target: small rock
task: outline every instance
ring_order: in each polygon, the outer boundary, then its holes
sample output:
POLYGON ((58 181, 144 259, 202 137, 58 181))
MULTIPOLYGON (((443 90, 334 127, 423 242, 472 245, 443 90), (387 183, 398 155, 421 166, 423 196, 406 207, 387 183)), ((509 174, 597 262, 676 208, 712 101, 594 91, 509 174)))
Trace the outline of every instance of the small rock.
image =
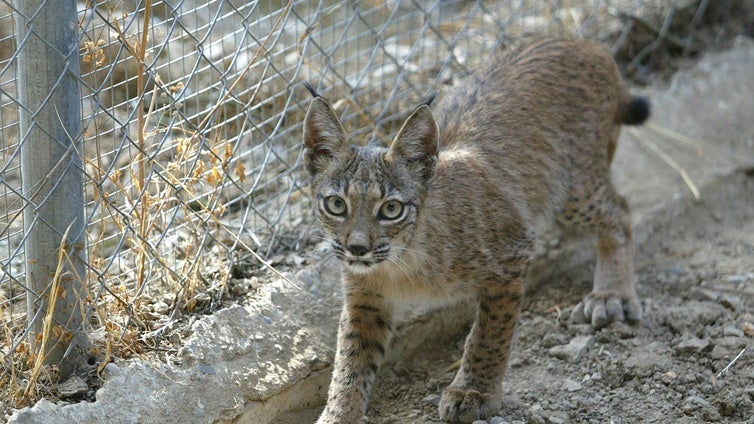
POLYGON ((709 406, 711 407, 706 408, 702 411, 701 415, 704 420, 708 422, 721 422, 722 417, 719 411, 715 407, 709 406))
POLYGON ((732 354, 730 349, 726 347, 719 345, 715 345, 709 354, 710 359, 721 360, 732 358, 732 354))
POLYGON ((631 375, 644 378, 653 375, 657 372, 666 370, 672 367, 672 359, 670 353, 667 348, 663 343, 655 342, 650 343, 632 350, 627 358, 623 362, 626 370, 630 370, 631 375))
POLYGON ((706 338, 702 339, 698 338, 692 338, 681 342, 675 346, 675 350, 676 354, 683 355, 689 355, 695 353, 700 352, 706 349, 710 346, 710 341, 706 338))
POLYGON ((637 327, 633 325, 630 325, 624 322, 616 322, 612 324, 612 331, 616 334, 618 338, 623 339, 629 339, 633 338, 637 336, 637 327))
POLYGON ((473 424, 488 424, 488 421, 484 420, 476 420, 471 423, 473 424))
POLYGON ((170 310, 170 309, 169 305, 161 300, 154 303, 153 307, 153 311, 158 314, 163 315, 167 315, 170 310))
POLYGON ((727 309, 734 311, 741 311, 744 307, 743 302, 739 296, 728 294, 723 294, 718 300, 719 303, 727 309))
POLYGON ((298 282, 310 289, 317 287, 320 282, 321 282, 322 278, 321 274, 314 268, 309 267, 305 267, 296 273, 294 277, 294 281, 298 282))
POLYGON ((198 371, 203 374, 212 376, 217 374, 216 370, 211 366, 207 365, 199 365, 198 367, 198 371))
POLYGON ((552 332, 553 333, 548 333, 543 337, 542 341, 542 345, 546 348, 550 348, 557 345, 561 345, 567 342, 566 341, 565 337, 562 333, 552 332))
POLYGON ((77 375, 73 375, 58 386, 59 394, 61 399, 66 399, 75 397, 80 396, 84 394, 88 391, 89 387, 84 379, 77 375))
POLYGON ((589 347, 594 343, 595 338, 591 335, 575 336, 568 344, 555 346, 549 349, 548 352, 550 355, 560 359, 572 362, 576 362, 584 355, 589 347))
POLYGON ((422 403, 423 403, 431 405, 438 406, 440 401, 440 396, 437 394, 430 394, 422 399, 422 403))
POLYGON ((289 255, 286 259, 286 264, 289 265, 295 266, 299 266, 303 265, 306 261, 306 258, 305 258, 294 253, 289 255))
POLYGON ((744 335, 744 331, 734 326, 725 326, 723 330, 723 336, 743 337, 744 335))
POLYGON ((754 337, 754 323, 748 322, 743 322, 740 326, 745 336, 750 337, 754 337))
POLYGON ((489 424, 509 424, 506 420, 501 417, 497 416, 493 416, 486 422, 489 424))
POLYGON ((670 384, 676 380, 678 376, 676 372, 672 370, 671 370, 662 374, 661 379, 662 382, 666 384, 670 384))
POLYGON ((574 392, 582 390, 583 387, 582 384, 569 378, 564 379, 563 387, 564 389, 569 392, 574 392))
POLYGON ((548 417, 548 422, 552 424, 565 424, 569 422, 568 418, 565 414, 557 412, 555 413, 554 413, 548 417))
POLYGON ((181 346, 182 342, 181 334, 177 332, 170 332, 168 336, 169 341, 172 345, 177 346, 181 346))
POLYGON ((733 416, 736 406, 727 400, 725 399, 721 399, 714 403, 718 412, 723 416, 729 417, 733 416))
POLYGON ((689 289, 688 295, 688 299, 698 301, 717 301, 719 298, 719 294, 716 292, 702 287, 694 286, 689 289))
POLYGON ((705 421, 718 422, 723 418, 714 406, 710 405, 703 397, 692 395, 684 400, 684 403, 681 408, 684 413, 689 416, 697 415, 702 417, 705 421))
POLYGON ((749 280, 754 280, 754 273, 749 273, 747 274, 733 275, 729 276, 726 278, 726 282, 733 284, 738 284, 743 283, 749 280))
POLYGON ((196 418, 200 418, 204 416, 205 410, 204 412, 204 408, 200 407, 196 407, 198 408, 195 408, 193 413, 196 418))
POLYGON ((725 336, 712 339, 712 343, 716 345, 720 345, 727 348, 734 350, 739 350, 747 346, 748 344, 746 339, 741 337, 728 336, 725 336))
MULTIPOLYGON (((328 362, 321 359, 317 356, 314 356, 309 362, 310 369, 313 371, 318 371, 326 368, 330 365, 328 362)), ((439 395, 433 395, 436 396, 439 400, 439 395)))
POLYGON ((703 398, 699 396, 692 395, 685 399, 682 408, 683 412, 688 415, 691 415, 703 408, 709 406, 709 403, 703 398))
POLYGON ((681 306, 670 307, 666 309, 663 321, 673 331, 680 334, 686 332, 686 330, 699 326, 704 326, 712 324, 727 313, 727 310, 719 304, 710 302, 690 301, 681 306))
POLYGON ((105 366, 104 370, 109 379, 120 374, 121 373, 121 369, 119 366, 114 363, 109 363, 105 366))

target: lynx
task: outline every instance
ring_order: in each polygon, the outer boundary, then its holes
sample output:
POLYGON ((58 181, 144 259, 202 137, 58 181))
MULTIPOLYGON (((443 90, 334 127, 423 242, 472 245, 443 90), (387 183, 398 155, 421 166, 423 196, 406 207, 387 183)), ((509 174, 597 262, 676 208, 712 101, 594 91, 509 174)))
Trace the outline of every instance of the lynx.
POLYGON ((447 95, 431 110, 427 102, 411 112, 389 147, 353 146, 332 107, 308 85, 313 97, 304 122, 305 167, 310 176, 317 217, 336 257, 341 261, 344 305, 339 323, 336 357, 327 403, 318 423, 359 423, 364 417, 372 384, 391 338, 394 308, 407 298, 446 303, 469 298, 478 304, 475 319, 466 340, 460 366, 451 384, 442 393, 438 411, 442 420, 467 423, 492 416, 502 405, 502 381, 507 365, 515 323, 521 308, 524 284, 536 239, 548 225, 568 225, 596 236, 597 260, 592 291, 573 309, 572 319, 601 327, 613 321, 640 321, 642 312, 635 288, 632 232, 627 204, 611 185, 609 168, 622 124, 639 125, 649 116, 648 100, 628 94, 616 65, 606 47, 590 41, 540 40, 511 47, 447 95))

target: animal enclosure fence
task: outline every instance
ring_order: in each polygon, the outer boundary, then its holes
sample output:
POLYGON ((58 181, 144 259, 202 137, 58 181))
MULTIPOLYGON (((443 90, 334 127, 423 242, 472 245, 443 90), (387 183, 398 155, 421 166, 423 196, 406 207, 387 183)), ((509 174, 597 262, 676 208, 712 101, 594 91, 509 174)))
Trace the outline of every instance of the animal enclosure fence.
POLYGON ((0 8, 0 312, 3 322, 0 346, 0 386, 13 406, 48 393, 34 382, 107 360, 110 354, 126 358, 168 335, 181 314, 216 308, 232 281, 247 278, 248 268, 261 267, 270 256, 303 246, 310 231, 305 175, 300 174, 302 120, 310 97, 301 83, 309 82, 331 100, 354 140, 387 142, 414 105, 466 75, 492 52, 520 37, 548 35, 600 39, 610 44, 631 74, 641 78, 659 50, 685 54, 695 50, 696 31, 712 9, 709 1, 601 0, 396 0, 392 1, 230 0, 2 0, 0 8))

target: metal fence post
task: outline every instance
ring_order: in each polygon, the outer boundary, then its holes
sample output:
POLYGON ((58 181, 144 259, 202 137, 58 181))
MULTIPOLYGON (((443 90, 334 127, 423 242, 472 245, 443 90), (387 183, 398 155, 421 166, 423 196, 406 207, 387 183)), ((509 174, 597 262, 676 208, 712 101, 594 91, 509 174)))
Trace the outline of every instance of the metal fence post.
POLYGON ((22 180, 23 195, 28 203, 24 210, 24 220, 28 317, 31 343, 43 356, 44 363, 58 366, 63 379, 83 362, 86 342, 82 330, 83 318, 82 301, 85 297, 86 268, 83 174, 81 155, 81 107, 79 83, 80 66, 78 44, 79 39, 75 0, 15 0, 14 4, 17 33, 18 58, 17 67, 18 76, 22 180))

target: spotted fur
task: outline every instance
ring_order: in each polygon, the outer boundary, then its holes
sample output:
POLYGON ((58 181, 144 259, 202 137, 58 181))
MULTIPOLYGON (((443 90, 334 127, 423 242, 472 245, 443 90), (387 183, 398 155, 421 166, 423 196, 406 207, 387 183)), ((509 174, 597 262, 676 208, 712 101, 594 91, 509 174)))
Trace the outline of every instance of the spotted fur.
POLYGON ((641 310, 635 289, 632 236, 627 205, 611 185, 609 171, 621 124, 641 124, 649 115, 648 101, 628 95, 612 57, 602 45, 588 41, 543 40, 512 47, 443 98, 432 112, 428 104, 421 105, 409 116, 390 147, 353 147, 330 104, 317 95, 311 103, 304 125, 305 166, 309 173, 319 221, 343 267, 344 306, 339 324, 337 352, 327 404, 318 423, 358 423, 364 416, 372 383, 391 338, 393 306, 408 298, 447 302, 473 298, 478 304, 477 315, 466 341, 460 368, 452 383, 443 392, 438 411, 443 420, 465 422, 488 418, 501 408, 501 385, 523 294, 523 286, 536 238, 546 226, 559 222, 597 235, 597 263, 593 291, 574 309, 573 318, 599 327, 616 320, 640 320, 641 310))

